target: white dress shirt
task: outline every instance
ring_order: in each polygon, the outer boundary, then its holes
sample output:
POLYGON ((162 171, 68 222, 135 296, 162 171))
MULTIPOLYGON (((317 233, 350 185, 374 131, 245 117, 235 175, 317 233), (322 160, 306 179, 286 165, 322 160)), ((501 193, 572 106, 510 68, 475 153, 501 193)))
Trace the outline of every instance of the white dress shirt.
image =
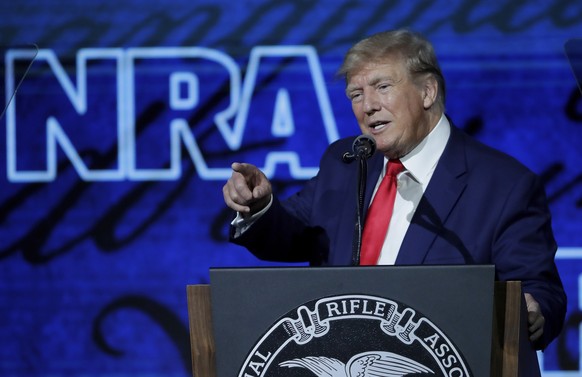
MULTIPOLYGON (((397 176, 397 191, 392 216, 378 262, 379 265, 394 265, 405 235, 411 222, 411 220, 432 176, 436 166, 444 150, 450 134, 450 124, 444 114, 435 127, 421 143, 405 156, 399 159, 406 169, 397 176)), ((374 195, 385 173, 385 168, 376 185, 374 195)), ((384 167, 388 161, 385 157, 384 167)))

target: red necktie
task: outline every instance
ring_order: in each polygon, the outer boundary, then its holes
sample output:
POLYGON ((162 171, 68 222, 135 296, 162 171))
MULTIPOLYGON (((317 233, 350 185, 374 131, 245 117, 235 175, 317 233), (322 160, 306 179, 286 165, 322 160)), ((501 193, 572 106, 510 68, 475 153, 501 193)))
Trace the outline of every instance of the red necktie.
POLYGON ((386 237, 389 223, 392 215, 397 188, 397 175, 405 169, 399 160, 389 160, 385 177, 382 180, 370 207, 367 214, 363 231, 361 250, 360 265, 376 265, 386 237))

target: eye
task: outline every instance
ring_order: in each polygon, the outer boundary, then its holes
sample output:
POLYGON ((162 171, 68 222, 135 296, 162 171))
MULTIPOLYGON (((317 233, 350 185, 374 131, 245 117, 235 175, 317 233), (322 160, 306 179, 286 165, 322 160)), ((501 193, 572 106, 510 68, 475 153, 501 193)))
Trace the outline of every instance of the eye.
POLYGON ((350 93, 349 97, 352 102, 357 102, 361 101, 362 95, 362 93, 360 92, 353 92, 351 93, 350 93))
POLYGON ((381 91, 385 91, 389 89, 391 86, 390 84, 386 83, 382 83, 377 86, 377 89, 381 91))

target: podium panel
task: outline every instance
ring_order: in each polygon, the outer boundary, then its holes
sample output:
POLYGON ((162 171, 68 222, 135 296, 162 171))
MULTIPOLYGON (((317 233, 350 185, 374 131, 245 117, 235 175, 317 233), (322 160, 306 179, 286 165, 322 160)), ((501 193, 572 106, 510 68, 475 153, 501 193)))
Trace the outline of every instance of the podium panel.
POLYGON ((491 355, 494 289, 494 266, 368 266, 364 267, 307 267, 216 269, 210 270, 212 315, 216 353, 217 377, 236 376, 346 376, 386 374, 388 370, 405 375, 464 376, 486 377, 491 376, 491 355))

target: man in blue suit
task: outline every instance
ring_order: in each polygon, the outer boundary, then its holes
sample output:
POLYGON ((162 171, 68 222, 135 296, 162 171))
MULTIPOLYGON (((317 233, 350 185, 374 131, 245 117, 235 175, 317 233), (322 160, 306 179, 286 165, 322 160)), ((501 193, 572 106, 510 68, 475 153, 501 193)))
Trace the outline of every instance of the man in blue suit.
MULTIPOLYGON (((537 176, 513 158, 480 143, 456 128, 445 115, 445 83, 431 44, 419 35, 404 29, 376 34, 359 42, 348 51, 340 71, 346 80, 346 92, 362 133, 374 138, 378 151, 369 160, 364 209, 372 203, 388 164, 401 163, 404 169, 397 177, 397 189, 388 228, 372 264, 495 264, 497 280, 522 280, 528 312, 530 339, 537 348, 544 349, 561 331, 565 315, 566 297, 554 261, 556 247, 543 185, 537 176)), ((233 173, 223 189, 225 203, 239 214, 233 222, 231 241, 246 247, 259 258, 273 261, 308 262, 312 265, 349 265, 352 260, 352 242, 356 209, 357 164, 344 162, 341 156, 352 147, 353 137, 340 140, 330 145, 321 159, 319 173, 299 192, 282 203, 273 195, 269 181, 259 169, 250 164, 236 163, 232 165, 233 173)))

